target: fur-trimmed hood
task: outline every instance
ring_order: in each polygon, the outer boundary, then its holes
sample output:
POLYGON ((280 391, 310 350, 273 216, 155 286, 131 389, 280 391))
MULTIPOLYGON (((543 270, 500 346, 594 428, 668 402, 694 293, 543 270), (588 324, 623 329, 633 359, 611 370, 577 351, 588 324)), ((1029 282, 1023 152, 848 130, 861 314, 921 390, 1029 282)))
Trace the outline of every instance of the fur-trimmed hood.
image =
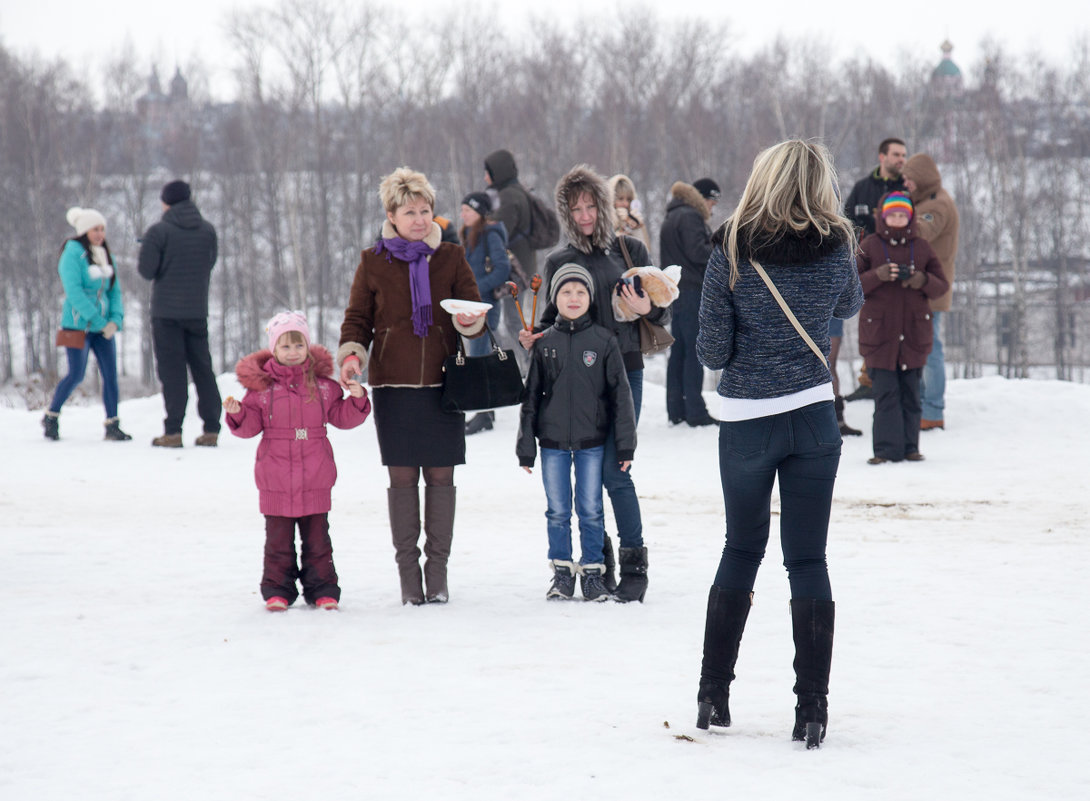
MULTIPOLYGON (((236 365, 236 375, 240 383, 248 390, 261 391, 269 388, 277 379, 273 371, 278 367, 283 370, 293 369, 274 362, 271 350, 263 349, 243 357, 236 365)), ((310 344, 309 349, 310 356, 314 364, 314 373, 316 377, 323 378, 331 377, 333 373, 333 359, 329 351, 321 345, 310 344)))
POLYGON ((711 214, 700 192, 692 185, 678 180, 670 187, 671 198, 667 206, 668 211, 673 206, 682 204, 690 206, 699 212, 705 223, 710 219, 711 214))
POLYGON ((615 223, 612 205, 612 194, 604 178, 596 173, 588 165, 577 165, 560 179, 555 190, 556 209, 565 235, 572 246, 583 253, 590 254, 594 249, 607 250, 615 237, 615 223), (583 234, 575 223, 569 207, 583 191, 589 193, 597 209, 597 219, 595 229, 590 237, 583 234))

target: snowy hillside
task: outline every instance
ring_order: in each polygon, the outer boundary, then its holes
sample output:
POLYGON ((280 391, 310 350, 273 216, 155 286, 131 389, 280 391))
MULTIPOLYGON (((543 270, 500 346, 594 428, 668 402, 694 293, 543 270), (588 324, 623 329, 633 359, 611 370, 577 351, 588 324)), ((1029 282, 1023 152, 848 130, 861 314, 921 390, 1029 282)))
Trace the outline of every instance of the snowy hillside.
MULTIPOLYGON (((6 801, 205 801, 279 798, 358 799, 800 799, 1082 799, 1090 797, 1085 738, 1089 693, 1090 386, 990 378, 948 383, 947 430, 922 434, 923 463, 868 467, 870 403, 848 403, 848 420, 868 434, 845 442, 828 550, 837 614, 828 740, 814 753, 790 741, 794 702, 788 590, 775 536, 760 575, 732 690, 733 728, 707 734, 694 728, 705 597, 722 547, 723 516, 714 430, 667 427, 662 387, 647 384, 634 475, 643 505, 651 581, 645 605, 548 603, 543 490, 514 459, 516 409, 501 410, 496 430, 468 439, 469 464, 455 471, 459 497, 448 606, 401 607, 386 512, 385 487, 371 421, 353 432, 330 431, 341 472, 330 520, 343 597, 339 613, 296 607, 281 615, 266 613, 257 592, 264 534, 252 474, 255 443, 223 434, 218 450, 192 447, 200 423, 191 408, 182 451, 152 449, 148 441, 161 432, 161 397, 123 401, 120 420, 134 442, 105 443, 100 405, 66 407, 57 444, 42 439, 38 413, 0 409, 5 479, 0 485, 0 546, 5 557, 8 600, 0 617, 0 797, 6 801)), ((223 393, 241 394, 233 376, 222 377, 223 393)))

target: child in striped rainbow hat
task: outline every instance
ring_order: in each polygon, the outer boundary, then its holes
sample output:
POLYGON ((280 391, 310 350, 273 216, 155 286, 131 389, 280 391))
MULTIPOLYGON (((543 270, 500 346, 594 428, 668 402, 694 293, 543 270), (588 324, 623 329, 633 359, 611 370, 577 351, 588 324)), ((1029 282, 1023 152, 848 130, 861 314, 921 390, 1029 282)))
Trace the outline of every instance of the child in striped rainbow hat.
POLYGON ((881 216, 886 225, 892 228, 906 228, 911 221, 913 214, 913 204, 908 194, 900 191, 893 191, 886 196, 881 207, 881 216))

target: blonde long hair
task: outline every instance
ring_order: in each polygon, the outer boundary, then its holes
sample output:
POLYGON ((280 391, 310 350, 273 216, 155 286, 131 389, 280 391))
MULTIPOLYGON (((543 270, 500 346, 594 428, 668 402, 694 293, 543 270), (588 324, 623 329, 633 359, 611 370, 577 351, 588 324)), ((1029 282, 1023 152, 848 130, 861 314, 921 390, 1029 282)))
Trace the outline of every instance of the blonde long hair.
MULTIPOLYGON (((738 278, 739 238, 748 244, 772 242, 789 233, 802 233, 812 228, 825 237, 841 238, 854 252, 856 244, 854 226, 843 216, 833 160, 827 148, 820 143, 794 139, 779 143, 764 150, 755 159, 751 173, 737 206, 725 223, 724 249, 730 268, 729 286, 733 289, 738 278)), ((749 255, 749 262, 755 263, 755 259, 749 255)))

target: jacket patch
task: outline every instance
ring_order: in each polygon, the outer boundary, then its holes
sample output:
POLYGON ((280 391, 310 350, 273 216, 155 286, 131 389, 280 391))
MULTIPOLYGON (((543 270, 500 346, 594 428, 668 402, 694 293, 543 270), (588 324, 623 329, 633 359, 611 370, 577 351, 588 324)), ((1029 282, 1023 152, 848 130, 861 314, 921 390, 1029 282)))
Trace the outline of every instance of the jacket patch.
POLYGON ((926 212, 920 215, 923 220, 930 222, 934 220, 934 216, 931 212, 926 212))
POLYGON ((598 355, 596 351, 585 350, 582 355, 582 360, 585 366, 590 367, 596 363, 598 355))

